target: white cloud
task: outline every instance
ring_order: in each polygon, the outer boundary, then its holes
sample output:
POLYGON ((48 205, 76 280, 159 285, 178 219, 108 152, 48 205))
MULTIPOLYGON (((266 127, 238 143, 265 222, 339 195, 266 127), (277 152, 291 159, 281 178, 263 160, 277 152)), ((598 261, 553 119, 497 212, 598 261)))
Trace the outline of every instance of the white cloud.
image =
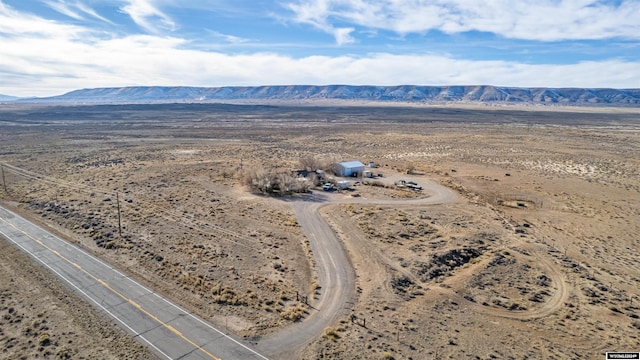
POLYGON ((623 38, 640 39, 640 0, 622 0, 617 4, 591 0, 549 0, 527 1, 499 0, 484 1, 470 0, 298 0, 285 5, 294 13, 293 21, 312 25, 333 35, 334 23, 347 24, 373 29, 389 30, 400 34, 415 33, 422 33, 432 30, 437 30, 447 33, 456 33, 475 31, 494 33, 508 38, 547 41, 570 40, 585 40, 605 39, 618 37, 623 38))
POLYGON ((85 18, 77 12, 73 10, 70 6, 63 1, 44 1, 45 4, 54 10, 65 15, 75 19, 78 20, 82 20, 85 18))
POLYGON ((89 31, 87 29, 79 26, 63 24, 53 21, 44 19, 37 16, 23 13, 16 11, 12 8, 3 4, 0 0, 0 35, 9 34, 13 37, 30 36, 36 36, 42 38, 52 38, 61 39, 77 37, 89 31))
POLYGON ((337 29, 333 29, 334 37, 336 38, 336 42, 338 45, 342 45, 349 44, 355 42, 355 40, 351 35, 351 33, 356 29, 352 28, 335 28, 337 29))
POLYGON ((78 20, 85 20, 84 14, 89 15, 94 18, 98 19, 104 22, 112 24, 112 22, 104 17, 98 14, 96 11, 85 4, 79 1, 51 0, 44 0, 43 2, 48 6, 54 10, 65 15, 78 20))
POLYGON ((213 36, 224 40, 229 43, 234 44, 239 44, 246 43, 250 41, 250 39, 235 36, 214 31, 209 30, 208 32, 213 36))
MULTIPOLYGON (((514 61, 475 61, 456 58, 448 55, 418 54, 401 55, 385 53, 344 56, 310 56, 299 58, 271 53, 259 52, 234 55, 218 52, 189 49, 190 42, 182 38, 147 35, 108 37, 84 27, 63 24, 13 10, 0 1, 0 93, 21 96, 41 96, 54 95, 80 88, 144 85, 207 86, 296 84, 319 84, 390 85, 405 84, 428 85, 463 85, 486 84, 503 86, 578 87, 598 87, 631 88, 640 85, 640 62, 616 59, 568 64, 526 64, 514 61)), ((343 41, 350 41, 351 30, 344 30, 343 41)))
POLYGON ((111 21, 97 13, 96 11, 85 4, 78 2, 80 1, 74 3, 75 8, 76 7, 83 12, 95 18, 105 22, 108 23, 113 24, 111 21))
POLYGON ((502 61, 474 61, 457 59, 445 56, 373 54, 364 57, 342 56, 311 56, 298 59, 271 53, 260 53, 237 55, 182 49, 186 41, 175 38, 163 38, 147 35, 100 41, 92 45, 68 41, 56 43, 56 51, 43 53, 38 50, 51 45, 50 41, 41 39, 1 40, 0 47, 11 50, 0 61, 1 72, 24 74, 18 83, 12 83, 0 75, 0 93, 25 96, 36 95, 53 95, 79 88, 142 85, 171 85, 210 86, 288 84, 362 84, 386 85, 409 84, 437 85, 460 84, 490 84, 507 86, 574 87, 636 87, 640 82, 640 63, 614 60, 563 65, 534 65, 502 61))
POLYGON ((152 0, 126 0, 127 5, 123 6, 121 10, 130 16, 133 21, 139 26, 148 32, 154 34, 159 33, 163 30, 175 31, 176 27, 175 22, 167 15, 157 8, 152 0))
POLYGON ((303 23, 309 24, 321 30, 332 34, 335 38, 337 45, 343 45, 352 43, 356 40, 350 35, 355 29, 352 27, 335 27, 328 22, 328 20, 332 15, 330 7, 331 0, 319 0, 310 2, 294 4, 289 4, 288 6, 296 15, 295 21, 303 23))

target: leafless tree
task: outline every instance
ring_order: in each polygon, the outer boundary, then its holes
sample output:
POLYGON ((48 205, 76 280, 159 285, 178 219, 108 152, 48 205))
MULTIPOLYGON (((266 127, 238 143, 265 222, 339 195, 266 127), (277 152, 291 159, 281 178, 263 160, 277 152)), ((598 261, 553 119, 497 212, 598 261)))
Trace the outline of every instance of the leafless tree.
POLYGON ((301 181, 285 171, 279 170, 267 170, 262 167, 254 167, 247 170, 244 177, 244 184, 250 188, 253 191, 265 194, 274 194, 283 195, 298 192, 308 192, 311 186, 310 181, 301 181))
POLYGON ((337 160, 333 158, 329 158, 321 159, 310 155, 300 158, 299 162, 299 166, 303 169, 309 171, 313 171, 322 170, 334 173, 337 173, 337 160))
POLYGON ((319 169, 322 169, 321 165, 321 161, 320 161, 316 158, 313 156, 310 155, 299 158, 299 162, 300 168, 309 171, 315 171, 319 169))
POLYGON ((415 170, 415 165, 412 163, 410 163, 406 165, 406 174, 413 174, 415 170))

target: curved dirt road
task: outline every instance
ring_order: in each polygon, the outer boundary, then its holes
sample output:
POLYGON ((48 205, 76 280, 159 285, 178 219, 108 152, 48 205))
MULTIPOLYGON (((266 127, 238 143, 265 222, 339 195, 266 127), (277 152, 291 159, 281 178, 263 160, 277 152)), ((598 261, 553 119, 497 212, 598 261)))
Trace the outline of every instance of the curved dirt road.
POLYGON ((258 341, 257 347, 261 352, 278 357, 291 357, 303 346, 322 333, 326 327, 331 326, 342 316, 347 314, 353 303, 355 292, 355 273, 341 241, 331 227, 320 214, 320 209, 325 206, 342 203, 361 203, 388 205, 395 204, 439 204, 457 201, 457 195, 449 189, 434 182, 425 182, 425 189, 431 196, 427 198, 411 200, 386 200, 346 199, 339 195, 326 193, 317 193, 292 202, 292 207, 297 219, 310 243, 317 269, 318 279, 320 286, 318 294, 314 299, 309 299, 310 315, 303 322, 295 324, 275 333, 267 335, 258 341))
POLYGON ((292 205, 299 223, 307 237, 313 251, 320 287, 314 298, 309 298, 310 314, 303 322, 292 325, 276 333, 268 335, 259 341, 257 348, 264 353, 285 358, 294 358, 297 350, 323 332, 325 328, 335 323, 338 318, 347 312, 353 300, 355 292, 355 273, 341 243, 329 225, 320 216, 319 209, 328 204, 318 196, 314 196, 312 201, 297 201, 292 205))
MULTIPOLYGON (((376 200, 360 198, 347 199, 339 195, 324 193, 310 195, 292 202, 292 208, 301 227, 310 242, 317 270, 320 287, 314 298, 309 300, 310 314, 303 322, 292 325, 275 333, 264 336, 257 343, 257 348, 262 352, 278 358, 293 358, 301 348, 323 332, 325 328, 332 325, 352 307, 355 294, 355 273, 342 243, 326 220, 321 216, 320 209, 328 205, 349 203, 356 204, 400 205, 431 205, 457 202, 458 196, 448 188, 431 181, 421 181, 425 190, 431 197, 407 200, 376 200)), ((568 291, 564 278, 555 265, 549 262, 540 255, 541 250, 532 248, 534 256, 544 266, 557 289, 547 302, 540 307, 534 309, 521 311, 485 307, 471 302, 460 296, 460 300, 467 303, 478 311, 494 316, 518 319, 528 319, 546 316, 560 308, 568 296, 568 291)))

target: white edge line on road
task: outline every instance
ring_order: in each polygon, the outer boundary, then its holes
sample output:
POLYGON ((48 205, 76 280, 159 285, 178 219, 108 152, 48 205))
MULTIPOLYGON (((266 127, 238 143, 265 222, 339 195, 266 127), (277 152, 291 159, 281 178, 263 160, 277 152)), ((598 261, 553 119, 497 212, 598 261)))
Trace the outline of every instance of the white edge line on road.
MULTIPOLYGON (((268 360, 268 358, 262 355, 233 338, 196 316, 187 311, 163 297, 159 295, 152 290, 137 282, 110 265, 104 262, 100 259, 92 255, 81 249, 74 244, 60 238, 54 234, 50 234, 56 239, 64 244, 69 245, 79 252, 108 268, 115 272, 117 274, 128 280, 152 294, 176 309, 178 309, 202 324, 217 332, 226 338, 263 359, 268 360)), ((5 209, 21 220, 26 222, 30 222, 17 214, 5 209)), ((49 233, 34 223, 33 225, 37 228, 45 232, 49 233)))
POLYGON ((8 235, 1 230, 0 229, 0 233, 4 237, 12 242, 17 246, 27 253, 32 257, 48 268, 53 272, 59 277, 65 281, 104 311, 113 318, 119 322, 132 332, 135 336, 140 338, 143 340, 158 352, 164 356, 168 359, 172 359, 170 356, 163 352, 143 336, 136 333, 136 331, 124 322, 116 315, 107 309, 101 304, 94 299, 59 272, 50 266, 16 241, 8 235))

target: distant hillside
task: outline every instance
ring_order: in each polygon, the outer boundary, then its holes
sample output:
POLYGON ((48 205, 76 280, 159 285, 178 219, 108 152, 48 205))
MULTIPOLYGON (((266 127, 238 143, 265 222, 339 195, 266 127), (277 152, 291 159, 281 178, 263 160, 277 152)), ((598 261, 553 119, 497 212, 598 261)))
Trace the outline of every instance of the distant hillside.
POLYGON ((415 86, 411 85, 393 86, 359 86, 337 85, 318 86, 306 85, 286 86, 224 87, 133 87, 86 89, 73 91, 59 96, 27 100, 31 102, 104 104, 194 102, 254 101, 259 102, 287 101, 346 100, 381 102, 446 103, 454 102, 528 104, 587 106, 640 106, 640 89, 598 89, 576 88, 526 88, 483 86, 415 86))
POLYGON ((4 102, 13 101, 18 99, 20 98, 12 96, 4 95, 0 94, 0 102, 4 102))

